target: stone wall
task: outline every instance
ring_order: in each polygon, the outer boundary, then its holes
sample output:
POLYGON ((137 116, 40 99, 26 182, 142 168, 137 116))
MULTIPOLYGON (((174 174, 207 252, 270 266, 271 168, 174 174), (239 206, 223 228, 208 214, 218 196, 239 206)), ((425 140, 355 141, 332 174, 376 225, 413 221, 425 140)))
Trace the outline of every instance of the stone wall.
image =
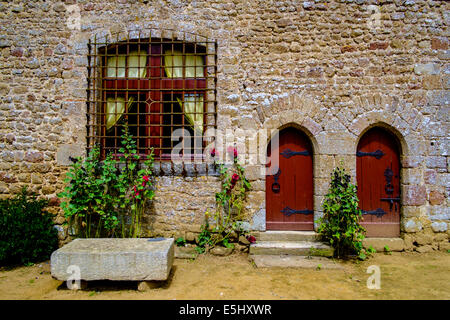
MULTIPOLYGON (((289 125, 296 125, 309 135, 314 147, 315 215, 321 215, 321 203, 327 190, 330 171, 343 159, 355 179, 356 163, 355 152, 360 136, 372 126, 381 124, 397 135, 402 145, 402 230, 406 248, 448 248, 450 213, 448 208, 449 178, 449 98, 450 52, 448 46, 449 3, 442 1, 397 0, 285 1, 161 1, 129 0, 103 1, 67 0, 62 2, 48 1, 0 1, 0 196, 5 197, 18 192, 24 184, 48 199, 58 213, 56 195, 62 188, 69 157, 85 153, 86 131, 87 43, 94 35, 152 27, 194 32, 218 41, 218 60, 217 91, 219 128, 274 129, 289 125)), ((148 216, 149 229, 166 235, 180 234, 192 239, 199 230, 205 209, 214 205, 214 192, 220 186, 215 176, 201 175, 190 177, 163 175, 158 178, 158 191, 154 206, 148 216)), ((254 186, 249 198, 250 225, 256 230, 264 229, 265 213, 265 183, 258 166, 250 166, 247 170, 254 186)), ((61 213, 56 221, 63 223, 61 213)), ((67 236, 61 227, 61 238, 67 236)))

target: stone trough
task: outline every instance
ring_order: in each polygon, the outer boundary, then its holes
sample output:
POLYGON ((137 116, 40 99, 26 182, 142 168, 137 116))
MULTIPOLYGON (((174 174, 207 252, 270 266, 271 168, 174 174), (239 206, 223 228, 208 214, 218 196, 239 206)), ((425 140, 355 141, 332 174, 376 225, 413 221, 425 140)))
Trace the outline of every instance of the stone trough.
MULTIPOLYGON (((51 258, 51 273, 54 278, 64 281, 69 280, 80 280, 84 281, 101 280, 117 280, 138 281, 146 283, 150 287, 150 283, 160 282, 168 279, 174 259, 174 238, 156 238, 152 239, 146 238, 136 239, 120 238, 122 239, 104 238, 100 239, 77 239, 73 241, 52 253, 51 258), (79 271, 79 279, 74 279, 74 270, 79 271)), ((142 288, 141 284, 138 288, 142 288)))

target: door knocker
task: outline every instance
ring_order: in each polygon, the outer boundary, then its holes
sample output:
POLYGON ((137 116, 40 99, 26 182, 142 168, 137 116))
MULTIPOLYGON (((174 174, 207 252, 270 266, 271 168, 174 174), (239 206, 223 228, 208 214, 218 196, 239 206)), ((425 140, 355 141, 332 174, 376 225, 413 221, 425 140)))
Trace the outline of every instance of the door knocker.
POLYGON ((272 191, 275 193, 279 193, 281 188, 280 184, 278 182, 279 177, 281 173, 281 169, 279 167, 278 170, 276 174, 274 176, 273 174, 274 180, 274 181, 272 185, 272 191))

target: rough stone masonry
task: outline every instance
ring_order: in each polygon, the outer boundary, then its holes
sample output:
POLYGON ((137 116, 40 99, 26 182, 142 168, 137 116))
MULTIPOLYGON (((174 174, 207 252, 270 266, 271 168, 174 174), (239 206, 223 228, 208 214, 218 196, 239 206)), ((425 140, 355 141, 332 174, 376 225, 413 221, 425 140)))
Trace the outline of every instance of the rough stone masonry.
MULTIPOLYGON (((424 252, 435 249, 449 250, 450 216, 448 205, 450 183, 449 168, 449 118, 450 56, 448 36, 450 4, 444 1, 398 0, 266 1, 221 0, 205 1, 158 0, 154 1, 134 0, 101 1, 97 0, 35 1, 0 1, 0 197, 16 194, 24 185, 50 200, 58 225, 64 221, 56 194, 62 190, 69 157, 86 153, 87 43, 95 34, 140 29, 151 27, 193 32, 217 41, 218 66, 217 83, 218 119, 219 129, 235 128, 276 129, 293 122, 307 133, 314 147, 314 214, 320 217, 322 200, 327 192, 330 172, 342 159, 355 179, 356 169, 355 150, 360 137, 370 126, 383 125, 398 137, 402 148, 401 192, 402 196, 401 226, 404 249, 424 252)), ((153 206, 146 215, 147 235, 180 236, 193 240, 198 233, 206 210, 215 206, 214 194, 220 187, 217 177, 203 174, 188 176, 161 173, 157 178, 157 194, 153 206)), ((247 207, 249 226, 254 230, 263 230, 265 215, 265 183, 258 166, 248 166, 247 171, 254 187, 249 196, 247 207)), ((67 230, 60 226, 61 241, 68 239, 67 230)))

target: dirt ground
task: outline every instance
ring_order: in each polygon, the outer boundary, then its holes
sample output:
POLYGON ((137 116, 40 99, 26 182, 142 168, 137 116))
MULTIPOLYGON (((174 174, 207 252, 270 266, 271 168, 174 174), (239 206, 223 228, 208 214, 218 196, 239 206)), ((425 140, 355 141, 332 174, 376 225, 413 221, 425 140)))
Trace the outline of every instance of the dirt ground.
POLYGON ((68 290, 62 281, 51 279, 49 261, 27 267, 23 266, 10 269, 0 268, 0 299, 137 299, 160 299, 165 300, 176 299, 211 300, 230 299, 323 299, 386 299, 390 300, 405 299, 450 299, 450 253, 442 252, 434 252, 426 254, 393 252, 390 256, 379 252, 365 262, 344 262, 342 270, 278 268, 255 268, 244 254, 236 254, 226 257, 219 257, 208 255, 201 255, 195 260, 176 259, 169 279, 162 287, 145 292, 136 291, 136 283, 120 282, 91 282, 86 290, 74 291, 68 290), (365 272, 370 265, 379 265, 381 272, 381 289, 368 289, 366 283, 370 274, 365 272))

